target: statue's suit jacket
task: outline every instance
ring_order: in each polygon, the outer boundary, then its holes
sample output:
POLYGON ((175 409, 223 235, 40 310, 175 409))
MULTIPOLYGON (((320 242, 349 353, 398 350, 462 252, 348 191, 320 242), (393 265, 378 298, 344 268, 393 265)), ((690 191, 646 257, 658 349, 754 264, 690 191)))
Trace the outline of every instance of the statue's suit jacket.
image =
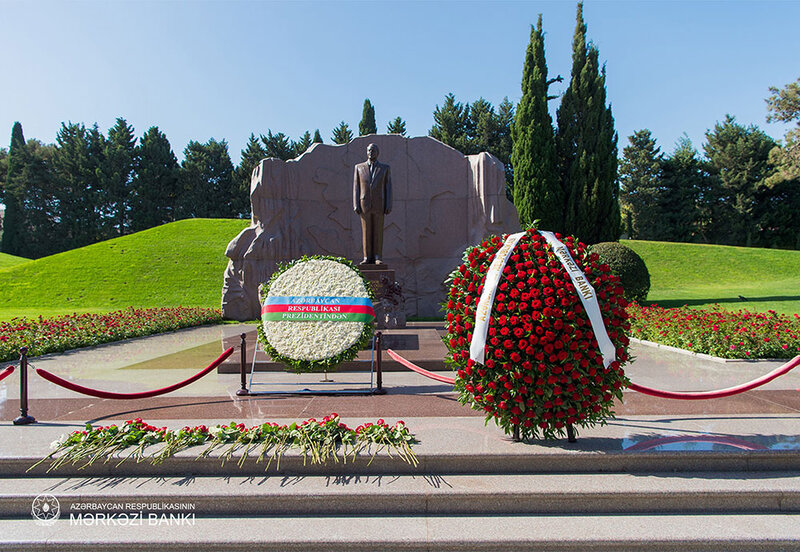
POLYGON ((354 172, 354 211, 366 214, 376 213, 387 214, 391 211, 392 203, 392 194, 390 169, 388 165, 376 162, 376 169, 373 177, 370 177, 370 168, 367 162, 356 164, 354 172))

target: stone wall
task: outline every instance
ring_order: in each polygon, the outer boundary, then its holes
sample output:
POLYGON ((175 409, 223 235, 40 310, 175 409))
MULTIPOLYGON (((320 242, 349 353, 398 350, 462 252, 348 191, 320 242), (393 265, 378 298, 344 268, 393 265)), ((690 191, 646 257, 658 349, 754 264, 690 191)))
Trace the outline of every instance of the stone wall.
POLYGON ((518 231, 519 223, 515 208, 504 196, 505 177, 502 162, 488 153, 466 156, 430 137, 405 138, 399 135, 370 135, 357 138, 345 145, 316 144, 298 158, 286 162, 273 158, 262 160, 253 172, 251 184, 252 224, 229 243, 226 253, 229 260, 225 275, 222 301, 223 315, 229 319, 250 320, 259 318, 258 285, 268 280, 278 263, 313 254, 342 256, 358 262, 362 259, 360 218, 353 212, 353 173, 355 164, 365 161, 367 144, 376 142, 380 151, 379 161, 390 165, 393 188, 393 209, 385 219, 383 260, 394 270, 403 289, 407 316, 440 317, 439 303, 445 298, 444 278, 459 264, 464 249, 490 235, 518 231))

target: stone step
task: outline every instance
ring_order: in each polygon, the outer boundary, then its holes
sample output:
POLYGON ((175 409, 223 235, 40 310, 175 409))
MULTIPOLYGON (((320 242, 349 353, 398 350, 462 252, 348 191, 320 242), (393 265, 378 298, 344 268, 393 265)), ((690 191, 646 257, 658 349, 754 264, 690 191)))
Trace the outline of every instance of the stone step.
POLYGON ((19 551, 57 550, 65 552, 92 550, 125 551, 282 551, 393 551, 397 550, 502 551, 517 549, 564 552, 590 549, 608 552, 715 551, 800 551, 800 515, 794 514, 644 514, 623 516, 606 515, 424 516, 278 516, 233 518, 219 517, 188 519, 142 521, 142 525, 122 525, 75 523, 63 518, 51 526, 39 526, 29 519, 0 520, 0 549, 19 551))
POLYGON ((703 471, 726 472, 780 471, 800 471, 800 454, 789 450, 722 452, 697 451, 591 452, 550 449, 538 454, 522 448, 508 450, 501 453, 460 453, 453 451, 416 454, 420 465, 413 466, 383 452, 373 456, 363 452, 353 460, 349 457, 346 463, 329 461, 325 465, 313 464, 295 451, 287 452, 278 463, 257 462, 255 453, 240 466, 236 456, 225 464, 214 454, 206 458, 197 458, 203 447, 184 451, 154 466, 147 460, 137 463, 130 459, 119 465, 116 459, 105 462, 99 460, 89 466, 79 464, 62 466, 48 474, 48 462, 31 469, 42 457, 32 456, 0 457, 0 474, 5 477, 44 476, 106 476, 110 477, 141 476, 296 476, 323 475, 328 476, 407 475, 489 474, 615 473, 672 472, 694 472, 703 471))
POLYGON ((33 498, 41 494, 50 494, 58 499, 63 513, 110 513, 142 509, 130 505, 181 504, 196 514, 209 516, 324 515, 360 515, 401 514, 405 515, 522 514, 741 512, 800 512, 800 472, 716 473, 695 473, 482 475, 397 476, 393 475, 361 476, 162 477, 50 478, 0 479, 0 517, 29 517, 33 498))

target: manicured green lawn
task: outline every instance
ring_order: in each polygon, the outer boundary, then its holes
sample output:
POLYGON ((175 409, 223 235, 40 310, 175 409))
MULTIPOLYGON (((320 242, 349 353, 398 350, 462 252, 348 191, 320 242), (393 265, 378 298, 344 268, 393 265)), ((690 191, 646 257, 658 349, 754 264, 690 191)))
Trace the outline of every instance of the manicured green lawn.
POLYGON ((0 270, 18 265, 29 262, 29 259, 6 254, 4 253, 0 253, 0 270))
POLYGON ((716 303, 728 310, 746 309, 761 311, 773 310, 788 314, 800 313, 800 251, 795 251, 693 244, 623 240, 624 244, 632 248, 644 259, 651 276, 651 288, 647 301, 665 307, 688 305, 694 307, 706 307, 716 303))
POLYGON ((76 312, 108 312, 129 306, 146 307, 189 306, 220 307, 223 276, 227 260, 224 254, 228 242, 250 223, 246 220, 206 219, 189 219, 10 267, 0 269, 0 321, 17 316, 47 316, 76 312))

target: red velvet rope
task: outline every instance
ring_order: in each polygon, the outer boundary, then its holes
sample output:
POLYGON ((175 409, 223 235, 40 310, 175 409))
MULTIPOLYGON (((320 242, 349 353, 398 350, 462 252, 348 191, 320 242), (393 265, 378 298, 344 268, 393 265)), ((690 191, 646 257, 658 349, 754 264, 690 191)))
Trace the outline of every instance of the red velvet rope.
POLYGON ((645 394, 657 397, 663 398, 685 400, 700 400, 721 398, 745 392, 765 384, 787 373, 800 364, 800 356, 798 356, 769 373, 761 377, 740 385, 723 389, 711 391, 693 392, 677 392, 655 389, 639 385, 632 382, 628 385, 629 389, 645 394))
POLYGON ((234 348, 231 347, 207 367, 193 376, 181 382, 160 389, 136 393, 117 393, 98 390, 86 387, 70 382, 43 369, 36 368, 36 373, 45 379, 55 384, 79 393, 105 399, 114 399, 121 400, 140 399, 147 398, 164 394, 177 390, 196 381, 213 370, 234 352, 234 348))
MULTIPOLYGON (((698 392, 677 392, 660 390, 639 385, 632 382, 628 385, 629 389, 645 394, 662 398, 685 400, 700 400, 721 398, 745 392, 765 384, 787 373, 800 364, 800 355, 792 360, 761 377, 744 384, 719 390, 698 392)), ((416 365, 389 349, 387 352, 391 358, 408 368, 426 377, 445 383, 454 384, 455 379, 439 375, 426 370, 416 365)))
POLYGON ((412 363, 396 353, 392 349, 387 349, 387 352, 391 358, 411 370, 431 379, 441 382, 453 385, 455 384, 454 378, 450 378, 445 376, 439 375, 424 369, 412 363))
POLYGON ((0 381, 1 381, 10 375, 14 372, 15 368, 14 366, 9 366, 2 371, 0 371, 0 381))

